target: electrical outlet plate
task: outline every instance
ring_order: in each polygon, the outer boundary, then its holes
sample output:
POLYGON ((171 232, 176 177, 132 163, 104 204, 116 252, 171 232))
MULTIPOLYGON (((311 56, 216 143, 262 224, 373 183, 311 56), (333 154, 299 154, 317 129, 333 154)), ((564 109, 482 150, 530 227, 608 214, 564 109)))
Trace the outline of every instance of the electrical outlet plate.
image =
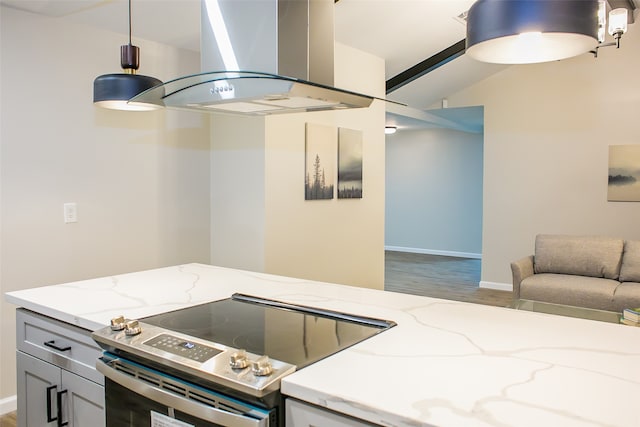
POLYGON ((67 223, 74 223, 78 221, 77 216, 77 207, 76 203, 66 203, 62 206, 64 206, 64 222, 67 223))

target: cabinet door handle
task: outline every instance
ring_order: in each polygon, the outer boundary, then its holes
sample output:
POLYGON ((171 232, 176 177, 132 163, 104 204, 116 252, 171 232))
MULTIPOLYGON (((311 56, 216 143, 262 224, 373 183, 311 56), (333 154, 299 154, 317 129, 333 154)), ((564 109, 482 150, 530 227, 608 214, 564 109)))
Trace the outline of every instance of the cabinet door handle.
POLYGON ((48 347, 52 348, 59 351, 67 351, 71 350, 71 346, 61 347, 55 344, 55 340, 51 340, 51 341, 44 342, 44 345, 48 347))
MULTIPOLYGON (((52 385, 54 386, 47 387, 46 390, 46 408, 47 422, 49 423, 57 420, 57 417, 53 417, 52 414, 51 395, 51 391, 57 389, 57 385, 52 385)), ((58 414, 60 410, 60 406, 58 402, 58 414)))
POLYGON ((68 421, 62 422, 62 395, 67 393, 67 390, 63 390, 57 393, 56 399, 57 403, 57 426, 59 427, 63 427, 67 425, 68 425, 68 421))

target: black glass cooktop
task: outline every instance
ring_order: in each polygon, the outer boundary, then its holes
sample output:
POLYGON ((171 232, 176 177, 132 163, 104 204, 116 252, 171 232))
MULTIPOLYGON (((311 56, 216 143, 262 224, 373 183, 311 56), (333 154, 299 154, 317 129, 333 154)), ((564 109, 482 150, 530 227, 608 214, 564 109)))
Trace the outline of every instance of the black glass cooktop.
POLYGON ((393 322, 370 318, 346 315, 338 313, 237 294, 231 298, 148 317, 140 321, 212 342, 262 355, 295 365, 301 368, 377 334, 395 325, 393 322))

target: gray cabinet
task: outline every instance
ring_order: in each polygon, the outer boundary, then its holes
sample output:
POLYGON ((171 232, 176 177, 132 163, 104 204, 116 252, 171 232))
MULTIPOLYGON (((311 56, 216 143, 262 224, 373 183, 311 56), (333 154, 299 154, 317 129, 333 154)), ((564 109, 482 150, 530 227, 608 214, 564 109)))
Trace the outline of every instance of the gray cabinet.
MULTIPOLYGON (((17 359, 17 370, 18 412, 18 425, 23 426, 42 426, 47 425, 56 426, 55 422, 47 423, 47 401, 56 404, 50 400, 55 400, 55 390, 50 388, 60 384, 60 368, 18 351, 16 355, 17 359), (46 391, 52 389, 54 396, 46 391)), ((50 408, 50 412, 56 410, 55 406, 50 408)))
POLYGON ((104 387, 91 381, 62 369, 62 384, 64 388, 68 390, 67 399, 67 406, 69 420, 74 420, 69 424, 79 427, 86 426, 94 427, 105 426, 104 399, 104 387))
POLYGON ((290 398, 285 402, 285 416, 286 420, 285 424, 288 426, 303 427, 372 427, 374 424, 336 413, 326 409, 290 398))
POLYGON ((99 348, 90 337, 89 331, 19 308, 17 312, 17 355, 18 426, 25 427, 56 426, 95 427, 105 426, 103 377, 95 370, 95 362, 101 353, 99 348))

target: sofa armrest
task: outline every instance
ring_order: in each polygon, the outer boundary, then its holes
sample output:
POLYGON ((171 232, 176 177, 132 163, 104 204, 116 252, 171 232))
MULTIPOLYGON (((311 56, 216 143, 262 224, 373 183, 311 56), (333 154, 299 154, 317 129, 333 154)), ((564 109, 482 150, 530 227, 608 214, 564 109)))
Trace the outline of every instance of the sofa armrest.
POLYGON ((514 299, 520 299, 520 285, 523 280, 528 277, 534 275, 534 255, 529 256, 518 260, 511 263, 511 267, 513 280, 513 293, 514 299))

